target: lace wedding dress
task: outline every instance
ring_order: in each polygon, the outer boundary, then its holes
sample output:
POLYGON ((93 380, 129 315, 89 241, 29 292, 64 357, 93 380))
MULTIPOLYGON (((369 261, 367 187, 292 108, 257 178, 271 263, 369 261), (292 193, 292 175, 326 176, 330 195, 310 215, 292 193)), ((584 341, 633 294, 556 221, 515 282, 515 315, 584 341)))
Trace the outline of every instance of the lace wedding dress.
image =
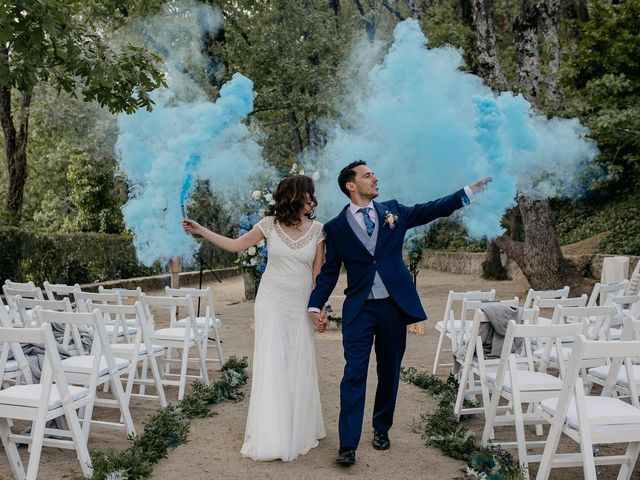
POLYGON ((251 394, 242 454, 255 460, 278 460, 289 461, 317 446, 319 439, 325 437, 317 377, 314 337, 314 324, 307 314, 307 303, 312 287, 312 266, 318 243, 323 241, 322 225, 315 221, 307 233, 297 240, 291 239, 270 215, 257 223, 266 238, 268 249, 268 262, 261 280, 255 303, 255 337, 251 394))

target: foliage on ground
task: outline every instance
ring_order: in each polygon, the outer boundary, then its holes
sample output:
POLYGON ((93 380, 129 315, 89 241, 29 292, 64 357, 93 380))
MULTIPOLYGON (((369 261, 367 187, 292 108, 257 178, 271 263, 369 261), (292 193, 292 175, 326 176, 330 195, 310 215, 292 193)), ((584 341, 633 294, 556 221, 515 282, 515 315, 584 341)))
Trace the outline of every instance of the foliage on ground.
POLYGON ((406 382, 411 383, 425 390, 436 399, 438 406, 435 412, 431 414, 423 414, 420 423, 417 427, 421 432, 428 445, 440 448, 444 454, 453 458, 465 461, 466 465, 462 472, 463 479, 472 480, 489 478, 499 480, 525 480, 524 471, 508 452, 494 446, 483 446, 464 423, 464 418, 458 419, 454 414, 454 409, 458 388, 458 381, 451 375, 445 381, 434 375, 418 372, 414 367, 401 370, 401 378, 406 382))
POLYGON ((234 356, 225 363, 222 369, 222 378, 210 386, 198 382, 194 383, 191 390, 177 406, 170 405, 160 409, 148 418, 141 435, 129 437, 129 447, 121 451, 110 449, 91 451, 93 470, 92 480, 143 480, 150 476, 156 463, 161 459, 166 457, 169 450, 185 442, 188 434, 191 419, 212 416, 209 406, 225 401, 240 401, 243 397, 243 393, 240 389, 248 380, 246 369, 248 365, 246 358, 239 360, 234 356))

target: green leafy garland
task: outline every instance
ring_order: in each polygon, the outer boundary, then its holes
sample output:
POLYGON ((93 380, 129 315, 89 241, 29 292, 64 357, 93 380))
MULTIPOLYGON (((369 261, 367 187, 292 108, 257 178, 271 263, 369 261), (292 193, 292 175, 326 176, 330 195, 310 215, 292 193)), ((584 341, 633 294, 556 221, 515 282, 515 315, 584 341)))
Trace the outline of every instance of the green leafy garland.
POLYGON ((428 445, 440 448, 446 456, 466 461, 466 466, 463 470, 463 479, 470 480, 525 480, 524 471, 509 453, 496 446, 484 446, 477 441, 472 431, 454 415, 454 409, 458 388, 458 381, 450 374, 446 381, 436 376, 418 372, 415 368, 411 367, 407 369, 402 368, 401 377, 405 382, 413 384, 428 391, 437 400, 438 408, 434 414, 422 414, 418 428, 426 439, 428 445))
POLYGON ((130 446, 121 452, 111 448, 91 452, 93 471, 92 480, 140 480, 148 478, 152 473, 154 465, 162 458, 166 458, 168 449, 176 447, 185 441, 188 433, 191 419, 213 416, 209 406, 226 400, 239 401, 245 396, 240 389, 246 383, 248 378, 245 371, 248 366, 246 357, 240 360, 232 356, 222 368, 222 378, 210 386, 195 381, 191 390, 176 407, 171 405, 160 409, 145 421, 143 433, 129 438, 130 446))

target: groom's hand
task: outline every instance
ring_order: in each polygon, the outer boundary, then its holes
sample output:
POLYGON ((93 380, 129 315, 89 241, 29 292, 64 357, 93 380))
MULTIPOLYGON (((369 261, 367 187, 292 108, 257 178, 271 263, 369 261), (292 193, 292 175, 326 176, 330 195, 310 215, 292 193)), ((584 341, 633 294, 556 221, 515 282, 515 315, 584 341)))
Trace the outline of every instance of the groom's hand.
POLYGON ((488 183, 492 181, 491 177, 487 176, 469 185, 469 187, 472 191, 474 194, 480 192, 484 191, 487 187, 488 183))
POLYGON ((313 320, 315 325, 318 332, 323 333, 326 328, 326 324, 324 316, 327 315, 322 312, 309 311, 308 313, 309 317, 313 320))

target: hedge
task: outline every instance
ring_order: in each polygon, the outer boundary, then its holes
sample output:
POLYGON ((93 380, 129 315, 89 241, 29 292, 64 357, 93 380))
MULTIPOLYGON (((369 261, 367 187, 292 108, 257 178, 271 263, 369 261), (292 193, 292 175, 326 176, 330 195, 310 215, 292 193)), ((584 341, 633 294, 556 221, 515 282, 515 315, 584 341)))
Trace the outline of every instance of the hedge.
MULTIPOLYGON (((134 249, 131 236, 127 234, 78 233, 60 234, 40 233, 12 227, 0 227, 0 281, 7 279, 20 282, 31 281, 41 285, 44 280, 54 283, 88 283, 159 274, 164 269, 163 265, 157 264, 150 268, 139 264, 134 249)), ((210 259, 207 263, 213 268, 232 266, 235 256, 218 251, 203 250, 203 257, 210 259)))

